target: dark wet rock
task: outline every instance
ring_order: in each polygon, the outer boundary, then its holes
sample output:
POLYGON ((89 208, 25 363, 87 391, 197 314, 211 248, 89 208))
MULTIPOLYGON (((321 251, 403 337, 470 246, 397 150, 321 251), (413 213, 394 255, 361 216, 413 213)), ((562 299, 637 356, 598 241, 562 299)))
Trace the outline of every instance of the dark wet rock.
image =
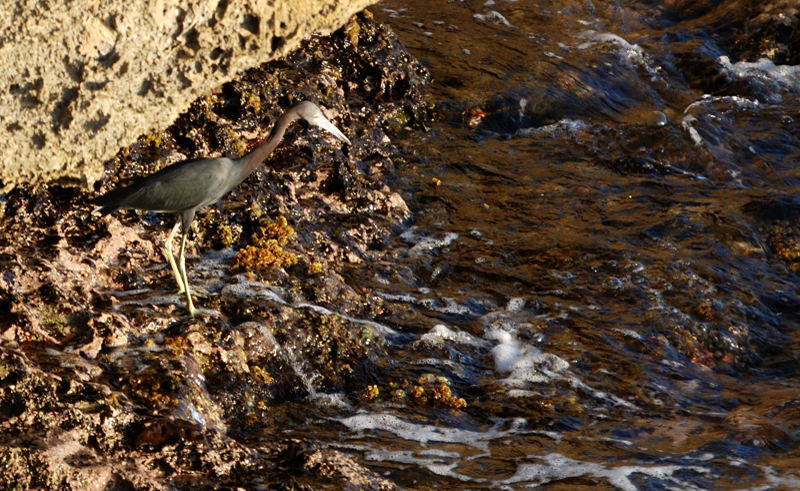
POLYGON ((682 27, 689 31, 710 29, 714 34, 715 42, 707 42, 698 48, 694 39, 685 43, 680 39, 676 39, 673 47, 679 67, 692 87, 707 93, 718 95, 734 95, 752 97, 764 102, 769 101, 788 86, 791 93, 797 93, 797 86, 790 81, 797 76, 789 73, 784 84, 780 82, 781 76, 775 65, 800 65, 800 5, 795 1, 776 0, 765 2, 754 1, 742 2, 689 1, 673 3, 668 11, 680 19, 682 27), (762 75, 773 70, 772 81, 762 75))
POLYGON ((795 1, 780 0, 782 1, 759 2, 755 1, 750 3, 751 11, 736 42, 736 46, 740 50, 742 59, 750 61, 766 58, 777 64, 796 65, 800 64, 800 4, 795 1))
POLYGON ((795 433, 783 428, 770 417, 757 414, 751 407, 744 405, 730 412, 725 419, 729 431, 728 438, 740 445, 751 448, 754 452, 765 451, 781 453, 796 449, 798 445, 798 439, 795 433))
POLYGON ((365 475, 358 464, 351 459, 343 456, 337 452, 319 448, 307 442, 298 440, 290 440, 279 454, 279 467, 291 475, 297 473, 310 474, 322 479, 340 483, 342 487, 349 486, 355 489, 365 489, 385 491, 394 490, 398 487, 389 481, 375 476, 365 475))
POLYGON ((739 60, 753 62, 765 57, 777 64, 796 65, 800 63, 800 32, 797 27, 800 16, 800 6, 796 1, 784 0, 733 2, 711 2, 703 0, 688 0, 669 3, 667 11, 689 25, 698 20, 698 25, 711 26, 717 36, 730 42, 719 43, 721 46, 732 47, 735 51, 727 53, 739 60))
MULTIPOLYGON (((283 418, 294 417, 283 405, 326 390, 357 400, 367 384, 370 360, 384 349, 383 339, 368 321, 379 314, 383 301, 351 284, 349 270, 392 255, 385 240, 410 214, 404 200, 392 187, 390 177, 406 157, 390 141, 397 134, 423 125, 429 113, 419 91, 428 81, 427 71, 405 51, 393 34, 363 14, 329 38, 313 37, 284 61, 263 64, 193 103, 190 109, 166 130, 142 136, 133 146, 120 150, 92 192, 61 186, 18 186, 1 197, 0 304, 7 313, 0 320, 0 426, 4 435, 0 451, 0 487, 7 489, 81 489, 85 486, 121 489, 208 489, 235 486, 296 489, 337 488, 394 489, 393 485, 334 451, 306 445, 302 451, 292 450, 294 443, 246 444, 256 434, 271 434, 283 418), (210 295, 197 300, 202 316, 184 319, 183 296, 176 295, 174 281, 160 249, 174 217, 124 211, 102 219, 91 215, 90 197, 185 158, 206 155, 239 156, 264 136, 281 112, 301 98, 317 101, 353 142, 353 146, 332 145, 318 133, 296 124, 267 162, 219 204, 199 212, 188 263, 193 286, 210 295), (238 251, 264 246, 268 224, 279 234, 276 247, 294 260, 255 268, 257 262, 233 261, 238 251)), ((268 256, 252 256, 265 264, 268 256)))

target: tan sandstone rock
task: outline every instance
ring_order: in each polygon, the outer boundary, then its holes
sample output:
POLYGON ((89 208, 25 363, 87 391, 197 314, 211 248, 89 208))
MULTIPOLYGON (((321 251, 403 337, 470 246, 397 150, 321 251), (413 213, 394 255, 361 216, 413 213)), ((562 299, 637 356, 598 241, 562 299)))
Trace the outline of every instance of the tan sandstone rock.
POLYGON ((114 155, 117 150, 150 129, 167 127, 194 99, 234 77, 241 70, 286 54, 312 33, 328 34, 375 0, 179 0, 77 0, 68 2, 29 0, 8 1, 0 11, 0 123, 0 191, 20 182, 61 182, 87 185, 100 177, 103 162, 114 155))

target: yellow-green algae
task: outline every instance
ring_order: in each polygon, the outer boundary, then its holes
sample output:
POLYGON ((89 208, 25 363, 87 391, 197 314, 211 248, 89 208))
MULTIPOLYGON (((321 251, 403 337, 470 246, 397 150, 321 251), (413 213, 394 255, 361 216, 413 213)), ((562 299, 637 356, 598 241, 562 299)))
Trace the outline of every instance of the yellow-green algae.
POLYGON ((237 255, 234 262, 234 268, 239 270, 268 272, 281 267, 297 263, 297 257, 294 253, 284 250, 282 246, 295 236, 295 232, 284 217, 279 217, 275 220, 262 220, 261 224, 251 238, 254 244, 245 246, 237 255))

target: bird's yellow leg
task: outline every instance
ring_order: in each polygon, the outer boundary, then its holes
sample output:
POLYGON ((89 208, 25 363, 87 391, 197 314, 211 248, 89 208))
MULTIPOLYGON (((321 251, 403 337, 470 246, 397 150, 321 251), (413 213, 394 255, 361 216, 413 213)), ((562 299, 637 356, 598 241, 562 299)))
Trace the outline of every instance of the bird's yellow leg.
MULTIPOLYGON (((172 248, 173 240, 182 223, 178 222, 165 240, 165 252, 173 272, 177 284, 179 289, 178 294, 184 293, 185 289, 183 277, 182 277, 177 263, 172 253, 172 248)), ((196 296, 205 298, 207 295, 192 291, 191 293, 196 296)))
POLYGON ((173 240, 181 225, 181 221, 178 221, 168 236, 165 241, 165 249, 166 255, 172 269, 177 284, 179 288, 179 294, 184 292, 184 285, 178 268, 172 253, 172 246, 173 240))
POLYGON ((185 249, 187 234, 182 234, 179 256, 180 270, 183 285, 182 290, 186 294, 189 312, 192 317, 193 317, 200 312, 194 307, 189 286, 188 277, 186 273, 185 262, 185 249))

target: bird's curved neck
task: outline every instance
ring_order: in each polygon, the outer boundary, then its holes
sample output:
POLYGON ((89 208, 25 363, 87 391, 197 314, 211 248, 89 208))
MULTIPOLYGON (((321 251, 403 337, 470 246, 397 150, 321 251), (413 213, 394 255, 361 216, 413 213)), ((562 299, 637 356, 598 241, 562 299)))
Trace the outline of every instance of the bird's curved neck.
POLYGON ((290 110, 282 115, 275 124, 269 135, 261 143, 248 153, 238 159, 241 171, 241 178, 244 179, 259 166, 268 155, 275 149, 282 138, 289 124, 299 117, 295 112, 290 110))

